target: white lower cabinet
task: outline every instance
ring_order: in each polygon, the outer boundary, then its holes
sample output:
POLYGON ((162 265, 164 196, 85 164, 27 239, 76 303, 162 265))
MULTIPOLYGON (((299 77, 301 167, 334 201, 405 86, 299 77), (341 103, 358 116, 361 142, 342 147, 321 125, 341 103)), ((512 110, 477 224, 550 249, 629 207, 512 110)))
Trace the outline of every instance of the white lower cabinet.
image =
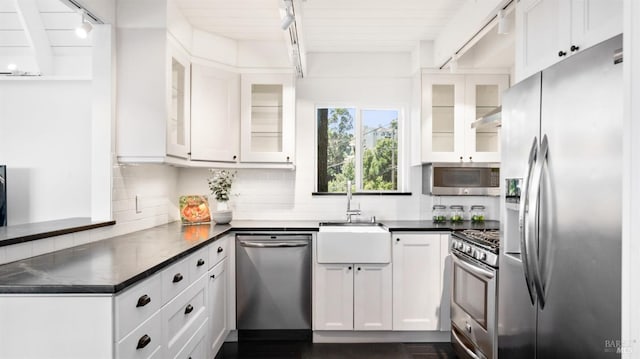
POLYGON ((448 238, 448 234, 430 233, 399 233, 392 233, 393 279, 393 330, 440 330, 442 321, 441 304, 447 300, 442 292, 442 279, 441 242, 444 238, 448 238))
POLYGON ((208 272, 208 298, 209 320, 209 329, 206 342, 207 354, 209 358, 213 358, 221 347, 229 331, 227 323, 227 314, 228 280, 227 259, 224 259, 208 272))
POLYGON ((354 323, 353 325, 355 330, 392 330, 392 269, 390 264, 355 264, 354 279, 354 323))
POLYGON ((354 287, 353 278, 353 264, 317 264, 315 269, 315 330, 353 330, 353 299, 354 295, 353 291, 354 287))
POLYGON ((106 294, 38 294, 0 295, 0 358, 77 358, 118 359, 212 359, 218 352, 233 325, 230 302, 232 297, 229 293, 233 288, 229 275, 234 272, 228 269, 229 257, 229 242, 233 234, 205 246, 150 277, 139 282, 114 296, 106 294))
POLYGON ((391 330, 391 278, 391 264, 316 264, 315 271, 315 330, 391 330))

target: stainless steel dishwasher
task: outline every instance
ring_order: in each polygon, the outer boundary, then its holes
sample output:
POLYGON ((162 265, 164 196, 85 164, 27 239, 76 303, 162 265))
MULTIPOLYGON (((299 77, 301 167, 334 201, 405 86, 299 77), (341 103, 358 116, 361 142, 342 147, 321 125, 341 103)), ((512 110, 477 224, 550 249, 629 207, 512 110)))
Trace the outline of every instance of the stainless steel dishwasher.
POLYGON ((279 340, 283 339, 304 340, 311 339, 311 235, 305 234, 237 234, 236 239, 236 285, 237 325, 239 340, 266 339, 279 340))

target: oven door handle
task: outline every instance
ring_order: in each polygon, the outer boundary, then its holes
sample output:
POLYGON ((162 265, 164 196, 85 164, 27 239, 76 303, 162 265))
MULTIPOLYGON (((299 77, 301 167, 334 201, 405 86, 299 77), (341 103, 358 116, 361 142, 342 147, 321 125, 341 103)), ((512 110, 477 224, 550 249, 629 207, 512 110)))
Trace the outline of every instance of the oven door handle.
POLYGON ((464 268, 464 269, 477 275, 485 278, 491 280, 495 278, 495 273, 480 267, 476 264, 470 261, 454 252, 453 253, 454 257, 454 261, 464 268))
POLYGON ((451 328, 451 333, 458 345, 463 348, 463 349, 471 358, 476 359, 483 359, 479 356, 465 345, 459 337, 457 333, 456 332, 455 328, 451 328))
POLYGON ((537 137, 534 137, 529 154, 527 170, 524 178, 523 189, 522 193, 525 197, 520 199, 519 218, 520 245, 522 256, 522 262, 525 279, 526 284, 531 304, 535 306, 536 300, 534 286, 534 273, 532 270, 532 266, 529 249, 531 239, 528 235, 527 223, 528 213, 529 212, 536 209, 529 207, 531 178, 538 154, 539 150, 537 137))

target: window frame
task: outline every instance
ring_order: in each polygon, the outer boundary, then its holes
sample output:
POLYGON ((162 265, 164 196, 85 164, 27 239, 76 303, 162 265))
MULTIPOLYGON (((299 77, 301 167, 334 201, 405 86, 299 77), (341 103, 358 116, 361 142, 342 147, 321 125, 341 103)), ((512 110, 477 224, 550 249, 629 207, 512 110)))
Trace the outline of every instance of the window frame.
POLYGON ((408 144, 404 142, 407 138, 404 134, 407 119, 405 115, 404 106, 399 105, 379 106, 381 105, 372 106, 350 103, 317 103, 314 108, 314 194, 341 194, 346 192, 318 192, 318 110, 336 108, 354 109, 355 114, 354 119, 355 143, 356 141, 355 156, 355 189, 354 194, 388 194, 392 195, 405 194, 409 191, 407 180, 408 165, 406 161, 408 144), (364 190, 362 172, 363 168, 362 133, 363 126, 362 115, 363 111, 395 111, 398 113, 397 136, 397 190, 364 190))

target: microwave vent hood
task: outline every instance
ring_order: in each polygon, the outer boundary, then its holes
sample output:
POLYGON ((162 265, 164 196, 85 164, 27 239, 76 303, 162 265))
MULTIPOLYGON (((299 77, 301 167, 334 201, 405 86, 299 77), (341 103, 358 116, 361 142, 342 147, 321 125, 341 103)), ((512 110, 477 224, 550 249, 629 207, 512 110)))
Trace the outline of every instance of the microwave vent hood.
POLYGON ((497 108, 491 111, 484 116, 480 117, 476 120, 471 123, 471 128, 496 128, 501 127, 501 106, 498 106, 497 108))

